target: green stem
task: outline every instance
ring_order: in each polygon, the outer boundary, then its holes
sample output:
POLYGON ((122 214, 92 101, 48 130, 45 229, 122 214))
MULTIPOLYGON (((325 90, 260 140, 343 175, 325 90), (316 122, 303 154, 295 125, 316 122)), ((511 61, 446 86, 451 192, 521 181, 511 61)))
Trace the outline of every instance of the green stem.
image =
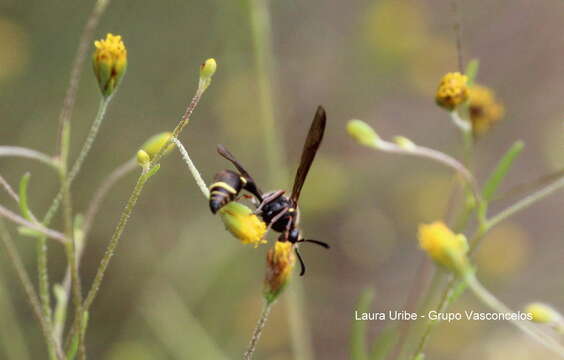
POLYGON ((243 356, 243 360, 251 360, 257 344, 264 328, 272 307, 272 303, 265 301, 261 315, 258 321, 252 334, 252 336, 247 349, 243 356))
MULTIPOLYGON (((108 106, 112 97, 106 97, 101 100, 98 111, 90 130, 79 154, 71 169, 62 181, 61 188, 51 204, 43 220, 42 224, 47 227, 54 217, 61 203, 66 188, 70 188, 72 182, 79 172, 92 146, 105 115, 108 106)), ((44 313, 48 319, 52 319, 52 313, 50 301, 50 288, 48 274, 46 237, 43 236, 37 239, 37 255, 38 271, 40 295, 44 313)), ((63 147, 68 146, 67 135, 64 134, 60 136, 62 142, 67 142, 67 145, 60 145, 63 147)), ((66 122, 66 131, 63 127, 63 132, 68 131, 68 122, 66 122)), ((66 168, 66 162, 60 166, 66 168)))
POLYGON ((21 259, 13 242, 10 235, 5 227, 4 223, 0 219, 0 237, 5 248, 7 255, 11 262, 22 285, 28 301, 32 308, 33 313, 40 325, 50 353, 53 351, 57 360, 64 360, 65 357, 59 344, 54 336, 52 326, 48 318, 46 318, 42 310, 39 298, 34 289, 33 285, 21 259))
MULTIPOLYGON (((249 5, 251 28, 258 82, 259 110, 260 108, 259 118, 261 119, 263 136, 265 142, 266 156, 268 166, 269 182, 273 184, 287 178, 287 171, 282 160, 283 148, 278 127, 275 118, 274 91, 273 80, 275 64, 272 45, 272 27, 268 0, 249 0, 249 5)), ((286 298, 289 315, 289 325, 291 330, 294 358, 302 360, 313 360, 313 349, 311 336, 306 324, 305 299, 303 285, 299 282, 295 282, 288 290, 286 298)))
MULTIPOLYGON (((499 300, 485 288, 480 283, 472 272, 471 272, 464 278, 469 287, 479 300, 496 312, 510 315, 515 313, 499 300)), ((551 337, 543 333, 532 324, 525 320, 516 320, 513 316, 509 316, 510 322, 525 333, 538 342, 559 355, 564 358, 564 347, 551 337)))
POLYGON ((558 180, 540 190, 537 191, 531 194, 514 204, 499 213, 488 221, 488 229, 496 225, 518 212, 525 209, 531 205, 551 194, 556 191, 564 187, 564 176, 558 180))
POLYGON ((276 180, 284 179, 284 169, 282 165, 280 133, 274 115, 275 114, 273 78, 275 64, 272 45, 272 29, 270 12, 269 7, 269 0, 249 0, 249 5, 252 37, 254 48, 254 53, 257 73, 258 85, 259 108, 260 110, 259 117, 262 123, 268 168, 268 172, 276 180))

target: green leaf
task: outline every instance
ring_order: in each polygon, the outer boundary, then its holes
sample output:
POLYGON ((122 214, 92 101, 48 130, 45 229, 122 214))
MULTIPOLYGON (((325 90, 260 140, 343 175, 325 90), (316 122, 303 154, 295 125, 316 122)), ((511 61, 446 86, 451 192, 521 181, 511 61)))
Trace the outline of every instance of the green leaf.
POLYGON ((146 175, 147 180, 148 179, 157 173, 157 172, 160 168, 160 164, 157 164, 149 170, 146 175))
MULTIPOLYGON (((350 343, 351 355, 351 360, 369 360, 366 345, 366 322, 359 320, 353 320, 350 343)), ((374 291, 371 289, 365 289, 359 298, 356 309, 359 313, 368 312, 369 309, 374 297, 374 291)))
POLYGON ((385 360, 392 349, 395 345, 399 337, 397 327, 388 325, 379 333, 374 342, 372 346, 372 350, 370 356, 370 360, 385 360))
POLYGON ((482 192, 484 200, 487 202, 491 201, 497 190, 502 181, 510 169, 516 157, 520 154, 524 147, 524 143, 521 141, 516 141, 511 147, 504 155, 501 159, 492 173, 488 179, 485 184, 482 192))
POLYGON ((472 59, 467 65, 465 72, 465 74, 468 78, 468 86, 472 86, 474 83, 478 73, 479 67, 479 60, 477 59, 472 59))
POLYGON ((30 178, 30 172, 24 174, 20 181, 19 186, 19 205, 21 213, 24 218, 29 221, 33 221, 29 208, 27 200, 28 199, 27 192, 28 185, 30 178))

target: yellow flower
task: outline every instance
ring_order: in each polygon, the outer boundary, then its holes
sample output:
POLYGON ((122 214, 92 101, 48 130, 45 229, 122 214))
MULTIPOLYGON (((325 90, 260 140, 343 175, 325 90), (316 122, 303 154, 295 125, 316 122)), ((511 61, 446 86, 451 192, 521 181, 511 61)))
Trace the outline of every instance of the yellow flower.
MULTIPOLYGON (((171 138, 172 134, 171 132, 162 132, 164 133, 157 134, 151 137, 142 145, 142 149, 148 154, 151 159, 158 154, 162 147, 169 142, 170 138, 171 138)), ((171 141, 164 153, 167 154, 174 148, 174 145, 171 141)))
POLYGON ((280 294, 288 282, 291 273, 294 267, 296 259, 294 252, 293 244, 287 241, 277 241, 274 247, 269 250, 267 254, 267 263, 264 287, 265 285, 264 294, 265 298, 268 303, 272 303, 280 294))
POLYGON ((93 66, 95 74, 103 96, 109 96, 116 90, 127 69, 127 51, 123 42, 121 36, 108 33, 105 39, 94 41, 95 49, 93 56, 93 66))
POLYGON ((474 85, 469 89, 468 98, 469 114, 472 126, 474 136, 478 136, 486 132, 497 122, 503 117, 505 111, 503 106, 496 98, 492 90, 486 87, 478 85, 474 85))
POLYGON ((418 237, 420 246, 438 265, 462 275, 470 269, 467 257, 468 245, 465 237, 461 234, 455 234, 442 222, 438 221, 430 224, 421 224, 419 227, 418 237))
POLYGON ((440 106, 450 111, 454 110, 459 105, 465 102, 468 97, 468 86, 467 88, 468 77, 457 72, 452 73, 448 73, 442 78, 437 90, 436 97, 436 103, 440 106))
POLYGON ((259 245, 267 242, 264 238, 266 231, 266 224, 259 218, 246 206, 240 203, 232 201, 223 207, 218 211, 226 228, 234 237, 238 239, 244 244, 254 244, 256 248, 259 245))

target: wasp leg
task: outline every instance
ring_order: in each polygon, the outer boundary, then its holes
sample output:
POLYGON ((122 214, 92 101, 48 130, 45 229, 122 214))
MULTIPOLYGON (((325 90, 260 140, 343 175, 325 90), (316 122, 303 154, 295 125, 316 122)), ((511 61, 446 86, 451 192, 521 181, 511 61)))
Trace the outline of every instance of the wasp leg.
POLYGON ((254 213, 259 214, 262 210, 263 207, 267 204, 277 199, 285 193, 285 191, 283 190, 279 190, 270 194, 266 197, 264 197, 262 201, 254 213))
POLYGON ((303 276, 305 273, 306 269, 305 264, 299 252, 297 247, 294 247, 295 254, 296 254, 300 263, 301 268, 300 275, 301 276, 303 276))
POLYGON ((316 244, 323 247, 327 249, 331 249, 330 248, 329 244, 326 243, 321 241, 309 239, 302 239, 297 242, 307 242, 316 244))
POLYGON ((274 223, 279 220, 282 216, 288 212, 289 208, 287 207, 286 207, 282 209, 279 214, 276 215, 267 226, 264 237, 265 236, 271 228, 274 223))

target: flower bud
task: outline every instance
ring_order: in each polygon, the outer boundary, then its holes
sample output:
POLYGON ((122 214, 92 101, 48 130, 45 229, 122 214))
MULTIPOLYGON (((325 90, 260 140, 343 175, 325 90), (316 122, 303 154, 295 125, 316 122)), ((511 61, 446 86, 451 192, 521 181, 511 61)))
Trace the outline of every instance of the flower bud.
POLYGON ((232 201, 220 209, 219 213, 226 229, 236 238, 240 240, 244 244, 254 244, 256 248, 259 245, 267 242, 264 238, 266 231, 266 224, 252 212, 252 210, 246 206, 238 202, 232 201))
POLYGON ((397 136, 394 138, 394 142, 400 147, 406 150, 414 150, 416 147, 416 145, 409 139, 403 136, 397 136))
POLYGON ((420 247, 440 266, 461 275, 465 274, 471 269, 467 258, 468 246, 465 236, 461 234, 455 234, 442 222, 438 221, 430 224, 421 224, 419 227, 418 236, 420 247))
POLYGON ((200 65, 200 71, 199 86, 201 90, 205 90, 209 85, 211 82, 212 77, 216 71, 217 67, 217 64, 215 60, 216 59, 210 58, 200 65))
POLYGON ((347 132, 358 142, 363 145, 368 146, 372 146, 376 145, 381 140, 377 134, 370 125, 360 120, 350 120, 347 125, 347 132))
POLYGON ((267 262, 265 279, 264 284, 264 295, 267 302, 270 303, 274 302, 287 284, 295 264, 296 258, 293 249, 293 245, 288 241, 277 241, 272 249, 270 249, 267 254, 267 262))
POLYGON ((145 167, 149 164, 151 160, 149 154, 148 156, 147 152, 141 149, 136 153, 137 162, 141 167, 145 167))
POLYGON ((544 324, 553 324, 563 321, 562 316, 554 309, 550 306, 546 304, 536 302, 538 303, 531 303, 526 306, 524 310, 525 313, 529 313, 532 317, 532 321, 537 323, 544 324))
POLYGON ((95 41, 94 44, 96 49, 93 55, 93 69, 103 96, 107 97, 113 94, 119 85, 127 69, 127 51, 123 42, 121 36, 108 33, 106 39, 95 41))
POLYGON ((157 134, 151 137, 142 145, 142 149, 148 154, 151 160, 158 154, 162 147, 169 143, 169 144, 164 154, 168 154, 174 147, 174 144, 170 141, 172 134, 171 132, 162 132, 164 133, 157 134))
POLYGON ((440 106, 450 111, 452 111, 459 105, 465 102, 468 98, 468 86, 467 88, 468 77, 457 72, 452 73, 448 73, 442 78, 437 90, 436 97, 436 103, 440 106))

